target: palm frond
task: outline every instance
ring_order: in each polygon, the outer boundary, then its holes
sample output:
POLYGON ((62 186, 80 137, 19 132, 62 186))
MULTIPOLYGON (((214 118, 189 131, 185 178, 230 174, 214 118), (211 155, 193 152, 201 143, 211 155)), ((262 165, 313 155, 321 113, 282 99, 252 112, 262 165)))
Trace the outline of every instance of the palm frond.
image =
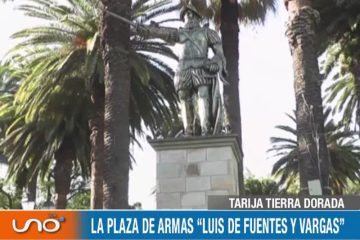
MULTIPOLYGON (((341 193, 347 185, 349 181, 354 182, 359 181, 360 173, 360 154, 358 143, 358 138, 355 138, 355 132, 347 130, 346 125, 338 124, 331 120, 331 115, 328 109, 325 114, 326 120, 325 129, 327 144, 331 160, 330 179, 330 185, 335 193, 341 193)), ((295 140, 283 137, 271 137, 272 146, 269 152, 275 152, 274 156, 277 160, 273 166, 272 175, 279 178, 278 185, 285 185, 286 189, 296 184, 299 172, 298 165, 299 163, 297 145, 295 140)), ((296 136, 296 130, 291 127, 281 125, 279 129, 283 130, 287 135, 296 136)))
POLYGON ((269 12, 275 12, 276 10, 276 0, 241 0, 239 6, 240 15, 239 13, 240 21, 240 22, 246 24, 264 24, 266 17, 269 12))

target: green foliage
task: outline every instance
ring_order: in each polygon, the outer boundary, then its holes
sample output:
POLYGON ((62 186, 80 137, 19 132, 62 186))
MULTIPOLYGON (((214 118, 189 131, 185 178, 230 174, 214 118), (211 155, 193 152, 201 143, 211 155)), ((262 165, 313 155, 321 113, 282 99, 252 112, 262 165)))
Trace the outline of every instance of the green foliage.
MULTIPOLYGON (((85 175, 87 171, 86 166, 88 157, 89 147, 84 140, 88 138, 87 125, 87 117, 82 108, 86 109, 88 99, 79 90, 78 83, 84 83, 78 78, 72 78, 60 85, 55 85, 54 88, 44 85, 48 90, 47 98, 43 98, 39 104, 34 103, 39 95, 29 98, 24 94, 24 100, 17 98, 21 90, 18 91, 14 102, 16 108, 14 120, 7 129, 5 140, 1 143, 4 153, 8 156, 9 164, 9 176, 17 175, 23 168, 28 168, 30 174, 26 177, 29 180, 34 172, 40 171, 40 176, 44 177, 48 172, 54 152, 58 149, 63 139, 67 135, 71 135, 76 146, 77 152, 78 166, 82 168, 85 175), (32 106, 30 101, 34 101, 32 106), (68 100, 72 103, 70 106, 68 100)), ((29 94, 40 89, 37 86, 34 90, 27 92, 29 94)), ((28 77, 23 83, 30 79, 28 77)))
POLYGON ((21 196, 17 195, 16 192, 17 191, 11 191, 9 187, 1 180, 0 181, 0 209, 21 209, 21 196))
MULTIPOLYGON (((245 25, 258 24, 264 24, 266 19, 267 14, 270 12, 275 12, 277 8, 276 4, 277 0, 240 0, 238 5, 239 17, 239 22, 245 25)), ((206 0, 183 0, 181 2, 182 5, 186 4, 191 1, 195 7, 199 10, 200 14, 209 19, 213 20, 215 24, 219 27, 221 22, 221 0, 210 0, 208 5, 206 0)))
MULTIPOLYGON (((45 69, 49 69, 52 73, 56 72, 54 81, 58 81, 65 75, 69 75, 73 72, 83 71, 80 75, 85 81, 86 90, 89 95, 93 80, 103 82, 104 72, 102 58, 100 51, 100 43, 98 31, 99 25, 99 9, 97 0, 88 1, 80 0, 70 2, 65 6, 55 1, 50 5, 41 1, 35 1, 37 4, 22 5, 18 8, 28 15, 49 21, 50 26, 38 27, 23 30, 12 36, 23 41, 14 49, 16 53, 25 49, 30 53, 25 58, 33 58, 32 62, 38 63, 48 60, 39 71, 43 73, 45 69), (38 53, 32 51, 33 48, 38 49, 38 53), (59 56, 54 56, 54 52, 58 52, 59 56), (71 4, 71 8, 66 7, 71 4)), ((131 107, 130 120, 132 133, 142 133, 143 129, 141 122, 151 130, 158 129, 163 123, 177 116, 177 97, 172 83, 173 71, 168 65, 153 54, 158 54, 173 59, 177 59, 176 55, 165 45, 159 41, 145 40, 133 34, 131 40, 130 59, 132 83, 131 88, 131 107)), ((147 23, 162 14, 174 10, 174 6, 168 4, 172 1, 164 0, 153 3, 149 0, 145 1, 138 0, 133 3, 131 20, 141 23, 147 23)), ((22 92, 28 92, 25 86, 22 92)))
MULTIPOLYGON (((324 77, 332 80, 331 84, 326 90, 326 100, 329 105, 333 106, 333 114, 341 114, 342 118, 341 124, 347 129, 354 125, 353 120, 359 129, 360 125, 360 89, 360 65, 359 61, 360 57, 360 1, 339 1, 335 10, 334 6, 328 8, 334 11, 328 10, 328 15, 324 15, 325 19, 322 24, 328 26, 322 28, 326 30, 331 43, 327 48, 325 58, 321 65, 324 77), (337 40, 332 42, 333 38, 337 40)), ((355 148, 349 145, 340 147, 333 145, 336 151, 334 158, 344 158, 345 162, 339 162, 333 166, 332 172, 338 180, 334 182, 338 189, 335 193, 356 194, 356 186, 360 186, 359 171, 359 166, 358 143, 354 141, 355 148), (338 169, 340 173, 336 173, 334 169, 338 169)))
MULTIPOLYGON (((341 124, 336 124, 331 120, 329 120, 329 111, 327 111, 325 115, 326 119, 325 129, 326 139, 331 161, 330 170, 330 186, 335 194, 342 194, 350 182, 355 183, 359 183, 360 179, 360 148, 358 145, 358 140, 354 132, 350 131, 341 124)), ((296 129, 289 126, 281 126, 283 125, 275 127, 285 132, 291 138, 277 137, 271 137, 272 148, 268 151, 274 154, 272 156, 278 159, 274 165, 273 164, 272 174, 279 179, 278 184, 286 189, 294 188, 298 183, 299 170, 298 166, 299 162, 296 138, 296 129)), ((293 123, 296 123, 295 118, 291 116, 293 123)))
MULTIPOLYGON (((43 180, 48 173, 52 164, 53 156, 65 137, 71 137, 76 147, 76 168, 82 170, 81 174, 86 177, 89 171, 89 136, 88 121, 90 116, 94 114, 90 108, 90 93, 95 81, 103 83, 104 69, 100 48, 99 25, 99 0, 79 0, 55 1, 29 0, 18 7, 25 15, 40 19, 45 23, 43 25, 22 30, 12 35, 19 43, 8 53, 8 58, 12 60, 13 65, 22 68, 21 82, 16 92, 9 96, 0 107, 0 124, 4 123, 6 134, 5 140, 1 142, 1 147, 8 158, 10 165, 9 169, 10 177, 16 177, 25 168, 29 170, 27 181, 38 171, 43 180)), ((173 71, 168 65, 153 54, 165 56, 176 60, 174 53, 162 43, 157 41, 145 41, 136 35, 132 35, 130 52, 131 62, 131 108, 130 119, 132 136, 143 132, 144 128, 149 128, 154 134, 164 122, 177 118, 177 97, 172 83, 173 71)), ((133 5, 132 19, 141 23, 145 23, 165 12, 173 10, 167 7, 170 1, 159 1, 152 5, 150 0, 138 0, 133 5)))
POLYGON ((255 179, 257 178, 250 177, 245 180, 245 194, 248 195, 277 195, 281 192, 277 184, 274 180, 266 178, 262 179, 255 179))
POLYGON ((0 181, 0 209, 11 209, 13 206, 12 200, 13 196, 5 190, 4 191, 4 186, 3 182, 0 181))
POLYGON ((245 24, 264 24, 266 19, 267 13, 270 12, 275 12, 277 7, 276 6, 276 0, 241 0, 239 8, 240 8, 240 22, 244 23, 245 24))
POLYGON ((73 209, 77 210, 84 209, 90 209, 90 190, 86 190, 88 191, 81 191, 75 194, 72 199, 69 200, 68 204, 67 209, 73 209))
POLYGON ((15 69, 11 67, 10 63, 5 63, 0 66, 0 123, 0 140, 5 137, 5 132, 14 117, 16 109, 13 103, 14 101, 14 95, 18 87, 20 79, 20 73, 15 70, 15 69))
POLYGON ((355 28, 359 29, 360 11, 360 2, 357 0, 318 0, 312 2, 315 9, 319 11, 321 16, 321 21, 319 25, 317 35, 319 40, 318 43, 318 55, 322 54, 327 48, 333 44, 340 42, 343 37, 348 33, 355 30, 355 28))
POLYGON ((350 182, 347 187, 344 194, 349 195, 356 195, 360 196, 360 182, 354 183, 350 182))
MULTIPOLYGON (((79 177, 81 174, 75 170, 74 170, 71 177, 70 193, 68 194, 68 198, 67 209, 90 209, 90 191, 88 188, 88 182, 83 179, 85 178, 79 177)), ((54 203, 52 199, 55 193, 54 189, 55 183, 53 176, 50 174, 46 180, 42 182, 38 189, 41 201, 37 205, 39 209, 45 209, 44 205, 50 205, 54 208, 54 203)))
MULTIPOLYGON (((322 64, 322 68, 325 78, 329 78, 332 77, 332 83, 326 90, 326 100, 330 105, 334 106, 333 110, 333 114, 340 113, 342 114, 343 123, 349 126, 354 118, 359 125, 360 116, 357 110, 359 107, 359 98, 360 94, 358 86, 360 82, 356 79, 360 79, 360 65, 359 61, 360 57, 360 33, 351 33, 345 34, 339 42, 330 46, 327 50, 325 60, 322 64)), ((360 23, 360 17, 359 19, 359 25, 360 23)))
POLYGON ((0 92, 2 96, 6 95, 6 96, 14 94, 16 92, 19 82, 19 73, 14 70, 9 62, 0 65, 0 92))

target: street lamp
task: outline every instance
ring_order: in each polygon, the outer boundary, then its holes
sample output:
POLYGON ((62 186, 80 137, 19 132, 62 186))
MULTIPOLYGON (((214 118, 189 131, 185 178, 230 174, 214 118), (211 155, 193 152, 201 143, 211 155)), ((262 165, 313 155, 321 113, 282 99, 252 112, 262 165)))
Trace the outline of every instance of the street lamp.
POLYGON ((6 157, 0 153, 0 180, 5 178, 7 174, 8 168, 8 163, 6 157))

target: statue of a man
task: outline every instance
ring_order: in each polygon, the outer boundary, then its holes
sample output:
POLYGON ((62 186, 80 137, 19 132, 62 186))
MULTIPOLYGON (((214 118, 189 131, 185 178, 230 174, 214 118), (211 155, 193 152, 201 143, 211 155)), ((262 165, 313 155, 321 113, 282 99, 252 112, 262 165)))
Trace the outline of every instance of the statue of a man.
POLYGON ((223 119, 223 105, 221 99, 219 88, 219 80, 223 81, 226 74, 226 63, 220 38, 216 31, 201 26, 201 16, 193 5, 190 4, 181 10, 180 17, 185 23, 184 28, 176 29, 177 28, 160 27, 155 24, 141 28, 140 31, 145 37, 152 38, 160 38, 171 44, 180 43, 182 47, 182 53, 179 58, 179 62, 175 77, 175 88, 180 98, 181 112, 185 135, 189 136, 194 135, 196 125, 200 122, 201 131, 201 135, 217 134, 221 131, 223 119), (208 54, 210 47, 215 55, 210 60, 208 54))

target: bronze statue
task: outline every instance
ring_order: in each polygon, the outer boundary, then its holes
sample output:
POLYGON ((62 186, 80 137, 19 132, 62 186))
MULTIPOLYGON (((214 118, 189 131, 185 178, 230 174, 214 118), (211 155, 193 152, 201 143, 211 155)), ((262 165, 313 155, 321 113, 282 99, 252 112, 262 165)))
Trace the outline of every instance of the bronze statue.
POLYGON ((161 27, 154 23, 147 26, 141 25, 137 25, 137 30, 139 34, 146 38, 160 38, 170 44, 180 43, 182 47, 182 53, 179 58, 179 62, 175 76, 175 88, 180 99, 181 109, 181 113, 185 135, 188 136, 199 134, 196 130, 198 125, 200 125, 202 135, 219 134, 222 130, 225 120, 222 101, 222 97, 220 93, 220 84, 225 83, 226 67, 226 63, 220 38, 216 31, 209 29, 211 28, 201 26, 201 17, 195 7, 191 4, 181 9, 180 17, 185 23, 185 27, 180 29, 165 27, 161 27), (215 55, 210 60, 208 54, 210 47, 215 55))

